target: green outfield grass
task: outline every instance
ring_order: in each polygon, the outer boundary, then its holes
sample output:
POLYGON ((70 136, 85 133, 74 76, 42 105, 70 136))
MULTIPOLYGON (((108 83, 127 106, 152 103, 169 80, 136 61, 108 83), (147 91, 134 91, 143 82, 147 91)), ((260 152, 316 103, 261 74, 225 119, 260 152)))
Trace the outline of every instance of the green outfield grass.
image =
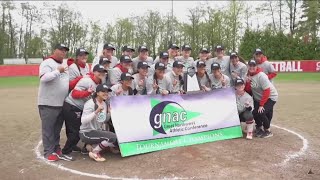
MULTIPOLYGON (((278 73, 278 75, 275 80, 275 81, 282 82, 292 82, 296 81, 301 82, 320 82, 320 73, 278 73)), ((37 76, 34 76, 30 77, 1 77, 0 80, 0 88, 16 87, 31 86, 37 86, 39 83, 39 79, 37 76)))
POLYGON ((278 73, 277 78, 276 76, 275 81, 284 82, 292 82, 296 81, 301 82, 320 82, 320 72, 316 73, 278 73))
POLYGON ((0 80, 0 88, 15 87, 35 86, 37 86, 39 83, 39 77, 37 76, 31 76, 29 77, 1 77, 0 80))

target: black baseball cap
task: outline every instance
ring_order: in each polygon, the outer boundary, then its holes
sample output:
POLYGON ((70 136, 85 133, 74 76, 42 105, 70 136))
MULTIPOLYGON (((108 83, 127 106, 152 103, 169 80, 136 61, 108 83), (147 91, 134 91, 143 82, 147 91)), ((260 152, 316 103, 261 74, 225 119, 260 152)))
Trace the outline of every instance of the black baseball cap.
POLYGON ((147 51, 149 51, 149 49, 145 46, 139 46, 138 48, 138 52, 147 51))
POLYGON ((263 54, 263 53, 262 49, 258 48, 256 50, 255 48, 254 54, 263 54))
POLYGON ((86 54, 87 56, 89 53, 86 49, 82 48, 78 48, 76 51, 76 56, 82 55, 86 54))
POLYGON ((115 50, 115 49, 114 45, 110 44, 111 43, 106 43, 105 45, 104 43, 103 49, 111 49, 115 50))
POLYGON ((159 57, 162 58, 169 58, 169 56, 168 52, 160 52, 160 53, 159 57))
POLYGON ((99 64, 98 64, 94 66, 93 71, 93 72, 97 72, 95 71, 100 72, 107 72, 107 70, 105 70, 103 66, 99 64))
POLYGON ((232 52, 230 55, 230 58, 237 57, 238 57, 238 54, 236 52, 232 52))
POLYGON ((172 49, 180 49, 178 45, 174 43, 173 43, 169 45, 169 48, 172 49))
POLYGON ((120 57, 120 62, 123 63, 128 63, 132 62, 132 60, 129 56, 123 55, 120 57))
POLYGON ((235 83, 235 85, 244 84, 245 84, 244 80, 241 78, 236 78, 235 83))
POLYGON ((199 60, 196 65, 198 67, 202 67, 200 66, 206 67, 206 63, 202 61, 199 60))
POLYGON ((69 51, 69 49, 65 44, 61 43, 59 45, 58 43, 55 47, 55 49, 60 49, 58 50, 66 49, 64 50, 69 51))
POLYGON ((221 67, 219 63, 215 62, 213 62, 211 66, 211 68, 212 70, 221 69, 221 67))
POLYGON ((122 73, 120 79, 121 77, 122 82, 124 80, 130 80, 134 79, 130 73, 122 73))
POLYGON ((143 68, 150 68, 150 67, 147 62, 139 62, 137 66, 138 69, 143 68))
POLYGON ((122 47, 122 52, 130 50, 131 51, 135 52, 135 50, 132 46, 126 45, 122 47))
POLYGON ((215 45, 215 50, 221 49, 219 50, 224 50, 224 47, 221 45, 217 45, 216 47, 215 45))
POLYGON ((99 84, 96 88, 96 93, 99 92, 111 92, 112 90, 105 84, 99 84))
POLYGON ((155 69, 161 70, 165 70, 166 68, 165 64, 160 62, 157 62, 155 65, 155 69))
POLYGON ((210 52, 208 48, 201 48, 200 51, 200 53, 209 53, 210 52))
POLYGON ((183 51, 188 50, 192 50, 191 46, 189 45, 183 45, 182 48, 183 51))
POLYGON ((185 67, 183 63, 184 62, 179 61, 175 61, 173 64, 173 67, 185 67))
POLYGON ((255 60, 254 61, 253 59, 249 61, 248 63, 249 67, 251 65, 257 66, 255 65, 257 64, 255 60))
POLYGON ((107 58, 101 58, 101 65, 104 65, 109 63, 110 65, 111 61, 107 58))

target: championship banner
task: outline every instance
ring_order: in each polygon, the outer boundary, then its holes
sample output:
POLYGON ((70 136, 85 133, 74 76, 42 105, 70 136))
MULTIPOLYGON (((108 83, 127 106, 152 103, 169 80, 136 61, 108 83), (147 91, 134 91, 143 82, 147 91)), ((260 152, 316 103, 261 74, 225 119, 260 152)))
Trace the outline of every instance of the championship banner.
POLYGON ((111 97, 111 116, 118 140, 122 157, 134 155, 171 148, 211 142, 215 141, 242 137, 242 132, 238 115, 234 90, 231 88, 223 89, 195 94, 177 95, 174 94, 165 96, 159 95, 127 96, 111 97))
POLYGON ((302 60, 300 61, 294 60, 290 61, 269 61, 274 67, 276 72, 320 72, 320 61, 318 60, 302 60))

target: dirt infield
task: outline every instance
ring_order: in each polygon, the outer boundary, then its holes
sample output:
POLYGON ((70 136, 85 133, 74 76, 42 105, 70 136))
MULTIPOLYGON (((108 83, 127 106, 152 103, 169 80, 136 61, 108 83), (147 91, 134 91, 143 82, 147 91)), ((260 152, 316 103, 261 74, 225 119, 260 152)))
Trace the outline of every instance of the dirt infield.
MULTIPOLYGON (((104 177, 125 178, 145 178, 149 179, 164 178, 170 179, 174 177, 200 179, 320 179, 320 92, 319 94, 320 84, 276 83, 280 96, 279 101, 276 105, 273 124, 289 129, 303 136, 309 142, 305 153, 289 161, 285 164, 281 164, 287 157, 300 151, 303 146, 303 142, 298 136, 284 130, 273 127, 274 137, 267 139, 256 139, 249 141, 242 139, 229 140, 166 150, 121 159, 120 155, 106 154, 107 162, 97 163, 91 160, 86 155, 74 154, 78 160, 74 162, 61 161, 53 164, 59 164, 64 168, 76 170, 81 172, 100 175, 104 177), (308 174, 310 168, 313 174, 308 174)), ((33 87, 23 88, 0 89, 0 105, 1 115, 0 134, 1 152, 0 171, 1 179, 92 179, 93 177, 85 176, 60 169, 44 163, 41 159, 37 159, 35 152, 40 139, 40 122, 36 105, 37 88, 33 87)), ((62 145, 66 139, 63 131, 62 145)))

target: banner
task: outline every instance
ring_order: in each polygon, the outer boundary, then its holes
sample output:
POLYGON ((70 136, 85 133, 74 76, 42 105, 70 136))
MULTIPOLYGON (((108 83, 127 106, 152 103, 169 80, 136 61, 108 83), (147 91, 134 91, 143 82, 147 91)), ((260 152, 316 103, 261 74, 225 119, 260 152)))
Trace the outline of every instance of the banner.
POLYGON ((228 139, 242 137, 242 132, 238 115, 234 90, 231 88, 226 89, 221 89, 209 92, 205 92, 197 94, 178 95, 174 94, 165 96, 159 95, 129 96, 111 97, 111 116, 118 140, 122 157, 123 157, 171 148, 228 139))
POLYGON ((270 62, 274 67, 277 72, 319 72, 320 70, 320 61, 314 60, 308 60, 296 61, 292 60, 294 61, 270 61, 270 62))

